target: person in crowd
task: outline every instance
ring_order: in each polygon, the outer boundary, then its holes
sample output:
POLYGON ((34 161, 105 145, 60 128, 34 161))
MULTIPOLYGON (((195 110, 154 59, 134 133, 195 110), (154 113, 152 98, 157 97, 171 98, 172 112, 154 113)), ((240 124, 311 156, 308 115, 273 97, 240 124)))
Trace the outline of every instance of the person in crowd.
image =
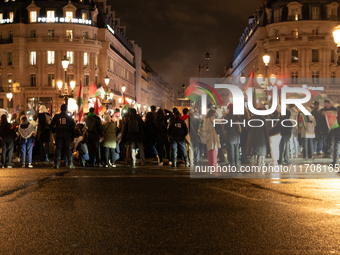
POLYGON ((214 122, 216 112, 214 109, 210 109, 205 117, 203 124, 203 129, 205 130, 206 134, 206 141, 208 158, 208 162, 209 166, 217 166, 218 162, 217 161, 218 153, 218 149, 221 148, 219 135, 217 134, 215 129, 213 125, 213 120, 214 122))
MULTIPOLYGON (((241 158, 241 163, 244 164, 248 164, 248 160, 246 152, 247 141, 248 137, 249 129, 248 131, 248 126, 244 125, 241 125, 241 129, 242 129, 240 137, 240 141, 241 153, 242 153, 241 158)), ((239 118, 241 119, 241 123, 244 119, 247 124, 250 119, 250 115, 249 112, 247 108, 245 108, 244 111, 244 115, 240 115, 239 118)))
POLYGON ((337 109, 331 104, 330 100, 327 99, 323 102, 325 102, 325 107, 321 109, 321 113, 322 117, 320 122, 320 126, 321 132, 323 135, 323 148, 324 158, 330 158, 331 153, 332 153, 334 148, 335 130, 331 130, 328 126, 326 119, 326 113, 329 112, 337 112, 337 109))
POLYGON ((146 164, 145 163, 145 159, 143 143, 145 140, 145 133, 144 131, 145 127, 145 123, 144 123, 139 115, 137 115, 136 109, 132 108, 131 108, 128 116, 124 125, 123 137, 123 141, 126 141, 128 144, 127 155, 127 159, 129 163, 130 161, 130 155, 131 153, 132 162, 133 166, 135 166, 137 162, 136 157, 136 148, 138 145, 141 161, 142 159, 142 165, 146 164))
POLYGON ((322 121, 323 116, 322 115, 319 109, 319 103, 318 101, 314 101, 313 104, 313 109, 311 113, 313 115, 316 122, 315 131, 315 137, 313 142, 314 154, 322 155, 323 143, 323 135, 321 131, 320 124, 322 121))
POLYGON ((175 111, 174 114, 174 118, 170 123, 168 130, 168 135, 169 135, 173 150, 173 161, 172 165, 173 167, 177 167, 177 152, 179 146, 185 161, 185 166, 188 167, 190 166, 184 141, 186 136, 188 132, 188 129, 184 121, 181 120, 179 111, 175 111))
POLYGON ((96 115, 95 110, 93 107, 91 107, 88 115, 85 122, 86 124, 86 136, 87 134, 86 140, 89 152, 90 162, 90 167, 93 167, 95 163, 97 167, 102 167, 102 165, 100 162, 101 159, 100 154, 100 137, 104 137, 103 136, 102 126, 100 118, 96 115))
POLYGON ((192 147, 194 154, 194 162, 196 162, 196 163, 200 161, 200 150, 199 139, 200 139, 198 135, 199 124, 198 115, 196 119, 196 117, 193 111, 191 109, 190 112, 190 126, 189 131, 191 135, 190 138, 191 147, 192 147))
POLYGON ((242 128, 240 124, 232 124, 231 126, 231 123, 239 123, 240 121, 239 116, 235 115, 233 115, 233 104, 231 103, 227 106, 228 112, 225 117, 225 118, 228 122, 228 123, 225 127, 227 134, 226 139, 227 137, 227 144, 228 158, 229 164, 233 165, 234 166, 239 166, 239 158, 240 154, 239 153, 240 139, 242 131, 242 128))
MULTIPOLYGON (((271 153, 272 160, 270 163, 270 165, 277 165, 279 160, 280 154, 279 144, 281 139, 281 130, 278 128, 274 129, 269 129, 269 138, 271 153)), ((279 120, 280 116, 280 114, 276 109, 273 114, 270 117, 270 119, 277 120, 279 120)), ((278 124, 276 123, 279 121, 275 121, 271 124, 274 126, 278 124)))
POLYGON ((27 156, 28 162, 28 166, 29 168, 33 168, 32 161, 32 157, 34 140, 35 130, 33 125, 29 122, 28 121, 27 116, 23 115, 21 118, 21 122, 19 126, 19 130, 18 131, 20 135, 20 141, 22 157, 22 165, 23 169, 25 167, 26 159, 26 154, 27 156))
POLYGON ((146 114, 145 125, 146 147, 148 149, 148 153, 150 158, 150 163, 152 163, 152 155, 154 155, 156 157, 158 165, 160 162, 160 158, 158 154, 158 152, 156 148, 157 140, 157 136, 155 135, 157 132, 157 128, 155 122, 155 116, 153 112, 149 112, 146 114))
POLYGON ((35 132, 36 133, 37 133, 38 125, 38 119, 37 115, 33 115, 32 120, 29 122, 33 125, 35 132))
MULTIPOLYGON (((290 157, 293 158, 298 158, 300 150, 299 146, 298 135, 298 126, 296 126, 292 128, 292 133, 289 143, 290 141, 290 157)), ((290 104, 287 108, 288 111, 290 111, 291 116, 290 119, 297 121, 294 123, 298 123, 298 113, 299 113, 295 105, 294 104, 290 104)))
POLYGON ((267 144, 269 144, 269 135, 267 125, 260 125, 262 124, 261 119, 264 123, 265 122, 262 116, 252 115, 250 119, 254 119, 252 122, 252 126, 249 126, 249 131, 248 135, 247 144, 246 155, 250 156, 251 158, 251 164, 253 165, 262 166, 266 165, 264 161, 267 154, 267 144))
POLYGON ((152 113, 153 113, 155 118, 156 118, 156 106, 152 105, 150 108, 152 113))
POLYGON ((270 131, 271 134, 276 133, 279 129, 281 136, 280 144, 279 146, 280 150, 280 154, 278 164, 288 165, 292 163, 290 161, 289 158, 289 147, 290 139, 292 134, 292 130, 293 122, 289 120, 291 116, 291 112, 287 111, 285 116, 281 116, 279 120, 274 127, 271 128, 270 131))
POLYGON ((7 121, 7 117, 4 113, 1 117, 0 132, 1 141, 2 153, 2 168, 12 168, 12 160, 14 144, 14 141, 16 137, 16 133, 15 128, 7 121), (6 155, 8 159, 6 160, 6 155))
POLYGON ((40 161, 44 161, 49 162, 49 151, 50 133, 50 129, 49 127, 51 123, 51 117, 48 113, 47 108, 43 105, 42 104, 39 108, 38 121, 37 135, 37 139, 39 143, 39 157, 40 161))
POLYGON ((183 121, 184 121, 188 129, 188 133, 185 138, 185 141, 186 149, 188 153, 190 165, 194 165, 194 149, 192 145, 190 134, 191 127, 190 122, 191 122, 189 110, 188 108, 183 108, 182 113, 184 114, 179 118, 183 121))
POLYGON ((158 165, 161 166, 163 165, 164 149, 165 148, 166 157, 169 161, 170 166, 173 163, 169 160, 171 159, 170 154, 170 144, 169 142, 167 133, 168 121, 172 116, 172 112, 165 109, 164 110, 164 111, 160 108, 157 112, 155 121, 157 134, 157 140, 159 152, 159 161, 160 161, 158 165))
MULTIPOLYGON (((333 161, 332 163, 335 168, 337 164, 338 165, 340 165, 339 159, 340 153, 340 135, 339 128, 338 128, 335 140, 333 154, 333 161)), ((337 122, 340 123, 340 106, 338 106, 337 109, 337 122)))
MULTIPOLYGON (((303 158, 307 159, 309 158, 314 159, 314 150, 313 148, 314 144, 313 140, 315 139, 315 131, 316 121, 313 115, 304 115, 301 111, 299 114, 299 126, 301 129, 301 136, 304 142, 303 158)), ((312 108, 308 107, 306 108, 308 112, 311 112, 311 109, 312 108)))
POLYGON ((85 128, 84 124, 79 123, 76 125, 76 129, 73 150, 74 154, 77 153, 78 153, 78 158, 81 165, 81 166, 85 167, 89 161, 89 156, 88 149, 84 136, 85 132, 85 128))
POLYGON ((116 161, 116 148, 117 144, 116 141, 117 127, 116 123, 111 121, 111 119, 110 115, 106 115, 105 118, 105 122, 104 122, 102 127, 103 133, 103 137, 102 146, 104 147, 105 161, 105 167, 116 167, 115 163, 116 161))
POLYGON ((71 137, 74 137, 75 127, 75 123, 73 119, 67 113, 67 107, 64 103, 61 107, 61 113, 55 115, 52 120, 50 126, 51 131, 56 133, 56 146, 55 161, 53 167, 58 169, 60 166, 61 151, 63 147, 66 152, 66 156, 70 159, 69 166, 70 169, 74 168, 72 157, 71 149, 71 137))

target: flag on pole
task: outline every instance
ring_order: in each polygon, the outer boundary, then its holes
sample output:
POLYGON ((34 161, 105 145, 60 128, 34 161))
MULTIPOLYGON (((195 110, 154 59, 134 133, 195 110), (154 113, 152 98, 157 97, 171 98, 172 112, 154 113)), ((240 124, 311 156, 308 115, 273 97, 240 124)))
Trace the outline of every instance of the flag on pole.
POLYGON ((126 101, 126 95, 124 93, 123 104, 126 105, 129 103, 126 101))
POLYGON ((52 111, 53 101, 51 101, 50 104, 49 115, 52 116, 52 111))
POLYGON ((80 123, 82 121, 83 115, 83 89, 81 79, 80 81, 79 88, 77 96, 78 113, 78 122, 80 123))
POLYGON ((101 94, 105 94, 104 88, 102 87, 97 88, 97 86, 93 83, 92 82, 89 86, 89 97, 92 98, 99 96, 101 96, 101 94))
POLYGON ((254 87, 254 72, 253 69, 250 75, 248 83, 247 88, 254 87))
POLYGON ((301 111, 300 119, 299 117, 299 122, 304 123, 310 122, 310 119, 308 115, 307 116, 303 113, 301 111))
POLYGON ((99 115, 102 110, 102 105, 98 97, 97 95, 94 107, 95 111, 95 112, 99 117, 99 115))
POLYGON ((332 130, 338 128, 339 126, 337 119, 337 111, 325 111, 325 116, 326 120, 329 130, 332 130))

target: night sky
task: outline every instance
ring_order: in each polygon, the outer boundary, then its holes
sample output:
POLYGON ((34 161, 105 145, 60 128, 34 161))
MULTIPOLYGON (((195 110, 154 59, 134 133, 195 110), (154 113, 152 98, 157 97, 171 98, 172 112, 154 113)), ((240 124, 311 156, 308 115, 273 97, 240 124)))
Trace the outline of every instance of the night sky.
POLYGON ((208 51, 211 55, 209 73, 202 69, 202 77, 219 77, 222 68, 233 60, 232 55, 238 44, 240 37, 248 23, 248 17, 254 14, 257 8, 261 6, 261 0, 176 0, 169 1, 155 0, 145 0, 141 1, 131 0, 118 1, 114 0, 108 0, 106 4, 112 6, 112 10, 116 11, 116 17, 121 17, 121 25, 127 25, 127 37, 142 47, 143 60, 147 61, 156 72, 172 85, 176 96, 182 84, 188 85, 190 77, 198 77, 198 65, 205 63, 204 55, 208 51))

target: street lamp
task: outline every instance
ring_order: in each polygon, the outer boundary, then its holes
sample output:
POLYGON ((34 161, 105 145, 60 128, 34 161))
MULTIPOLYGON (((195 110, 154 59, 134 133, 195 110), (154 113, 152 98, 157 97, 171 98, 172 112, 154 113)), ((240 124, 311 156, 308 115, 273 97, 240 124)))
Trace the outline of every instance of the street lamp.
POLYGON ((337 52, 338 56, 337 65, 340 65, 340 25, 336 26, 333 30, 333 33, 334 41, 337 45, 337 52))
POLYGON ((240 79, 240 81, 243 85, 245 83, 246 79, 245 75, 243 74, 245 73, 242 73, 240 79))
POLYGON ((208 66, 210 58, 211 57, 209 53, 208 52, 205 54, 205 58, 206 62, 202 67, 199 63, 198 70, 199 68, 199 79, 201 76, 201 69, 205 67, 207 72, 208 70, 209 72, 209 66, 208 66))
POLYGON ((123 99, 124 100, 123 103, 125 103, 124 96, 124 94, 126 90, 126 87, 123 83, 123 86, 121 87, 123 99))
POLYGON ((11 92, 9 93, 7 93, 6 96, 8 100, 8 113, 10 113, 10 103, 12 99, 13 95, 11 92))
POLYGON ((70 81, 70 86, 72 90, 71 94, 68 94, 68 89, 66 77, 67 77, 67 69, 69 64, 69 60, 67 59, 66 55, 65 55, 61 62, 62 62, 62 66, 64 70, 65 75, 64 82, 64 91, 63 95, 61 92, 62 86, 62 81, 58 81, 57 84, 59 90, 59 94, 58 97, 60 98, 64 98, 64 100, 67 107, 68 105, 68 100, 69 98, 73 98, 73 94, 75 86, 75 81, 70 81))
POLYGON ((107 87, 110 81, 110 79, 107 74, 106 77, 105 76, 104 80, 107 87))

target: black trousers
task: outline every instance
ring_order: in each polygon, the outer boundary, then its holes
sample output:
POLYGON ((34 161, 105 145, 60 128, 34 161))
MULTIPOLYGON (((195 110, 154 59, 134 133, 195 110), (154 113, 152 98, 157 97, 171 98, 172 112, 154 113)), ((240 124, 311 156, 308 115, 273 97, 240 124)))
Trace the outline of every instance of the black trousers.
POLYGON ((304 140, 304 148, 303 153, 304 151, 304 157, 307 158, 307 157, 312 158, 313 156, 314 151, 313 146, 313 142, 314 144, 313 139, 315 138, 303 138, 304 140))
POLYGON ((324 136, 323 151, 325 155, 329 157, 334 150, 334 142, 336 134, 336 130, 331 130, 327 132, 325 132, 324 136))
POLYGON ((233 165, 238 165, 239 163, 239 144, 232 144, 228 143, 227 145, 228 155, 228 159, 230 164, 233 165))
POLYGON ((87 139, 87 143, 89 154, 90 161, 89 159, 90 166, 94 164, 94 159, 96 159, 96 164, 100 164, 100 158, 101 160, 100 153, 100 147, 99 138, 99 134, 93 134, 89 133, 87 139))
MULTIPOLYGON (((61 153, 62 149, 65 151, 65 155, 67 156, 69 160, 73 157, 70 156, 72 155, 70 146, 71 144, 70 138, 70 134, 65 132, 66 133, 57 133, 56 140, 56 151, 55 160, 55 164, 58 165, 60 164, 61 153)), ((69 164, 73 163, 74 162, 69 162, 69 164)))
MULTIPOLYGON (((109 163, 109 158, 111 163, 111 164, 115 164, 116 159, 116 155, 115 148, 103 147, 105 152, 105 165, 108 165, 109 163)), ((119 146, 118 144, 115 146, 119 146)))
POLYGON ((170 144, 167 138, 168 137, 166 137, 159 135, 158 138, 158 153, 160 160, 160 162, 163 162, 164 151, 164 147, 165 145, 166 154, 166 158, 170 160, 171 159, 170 150, 170 144))

